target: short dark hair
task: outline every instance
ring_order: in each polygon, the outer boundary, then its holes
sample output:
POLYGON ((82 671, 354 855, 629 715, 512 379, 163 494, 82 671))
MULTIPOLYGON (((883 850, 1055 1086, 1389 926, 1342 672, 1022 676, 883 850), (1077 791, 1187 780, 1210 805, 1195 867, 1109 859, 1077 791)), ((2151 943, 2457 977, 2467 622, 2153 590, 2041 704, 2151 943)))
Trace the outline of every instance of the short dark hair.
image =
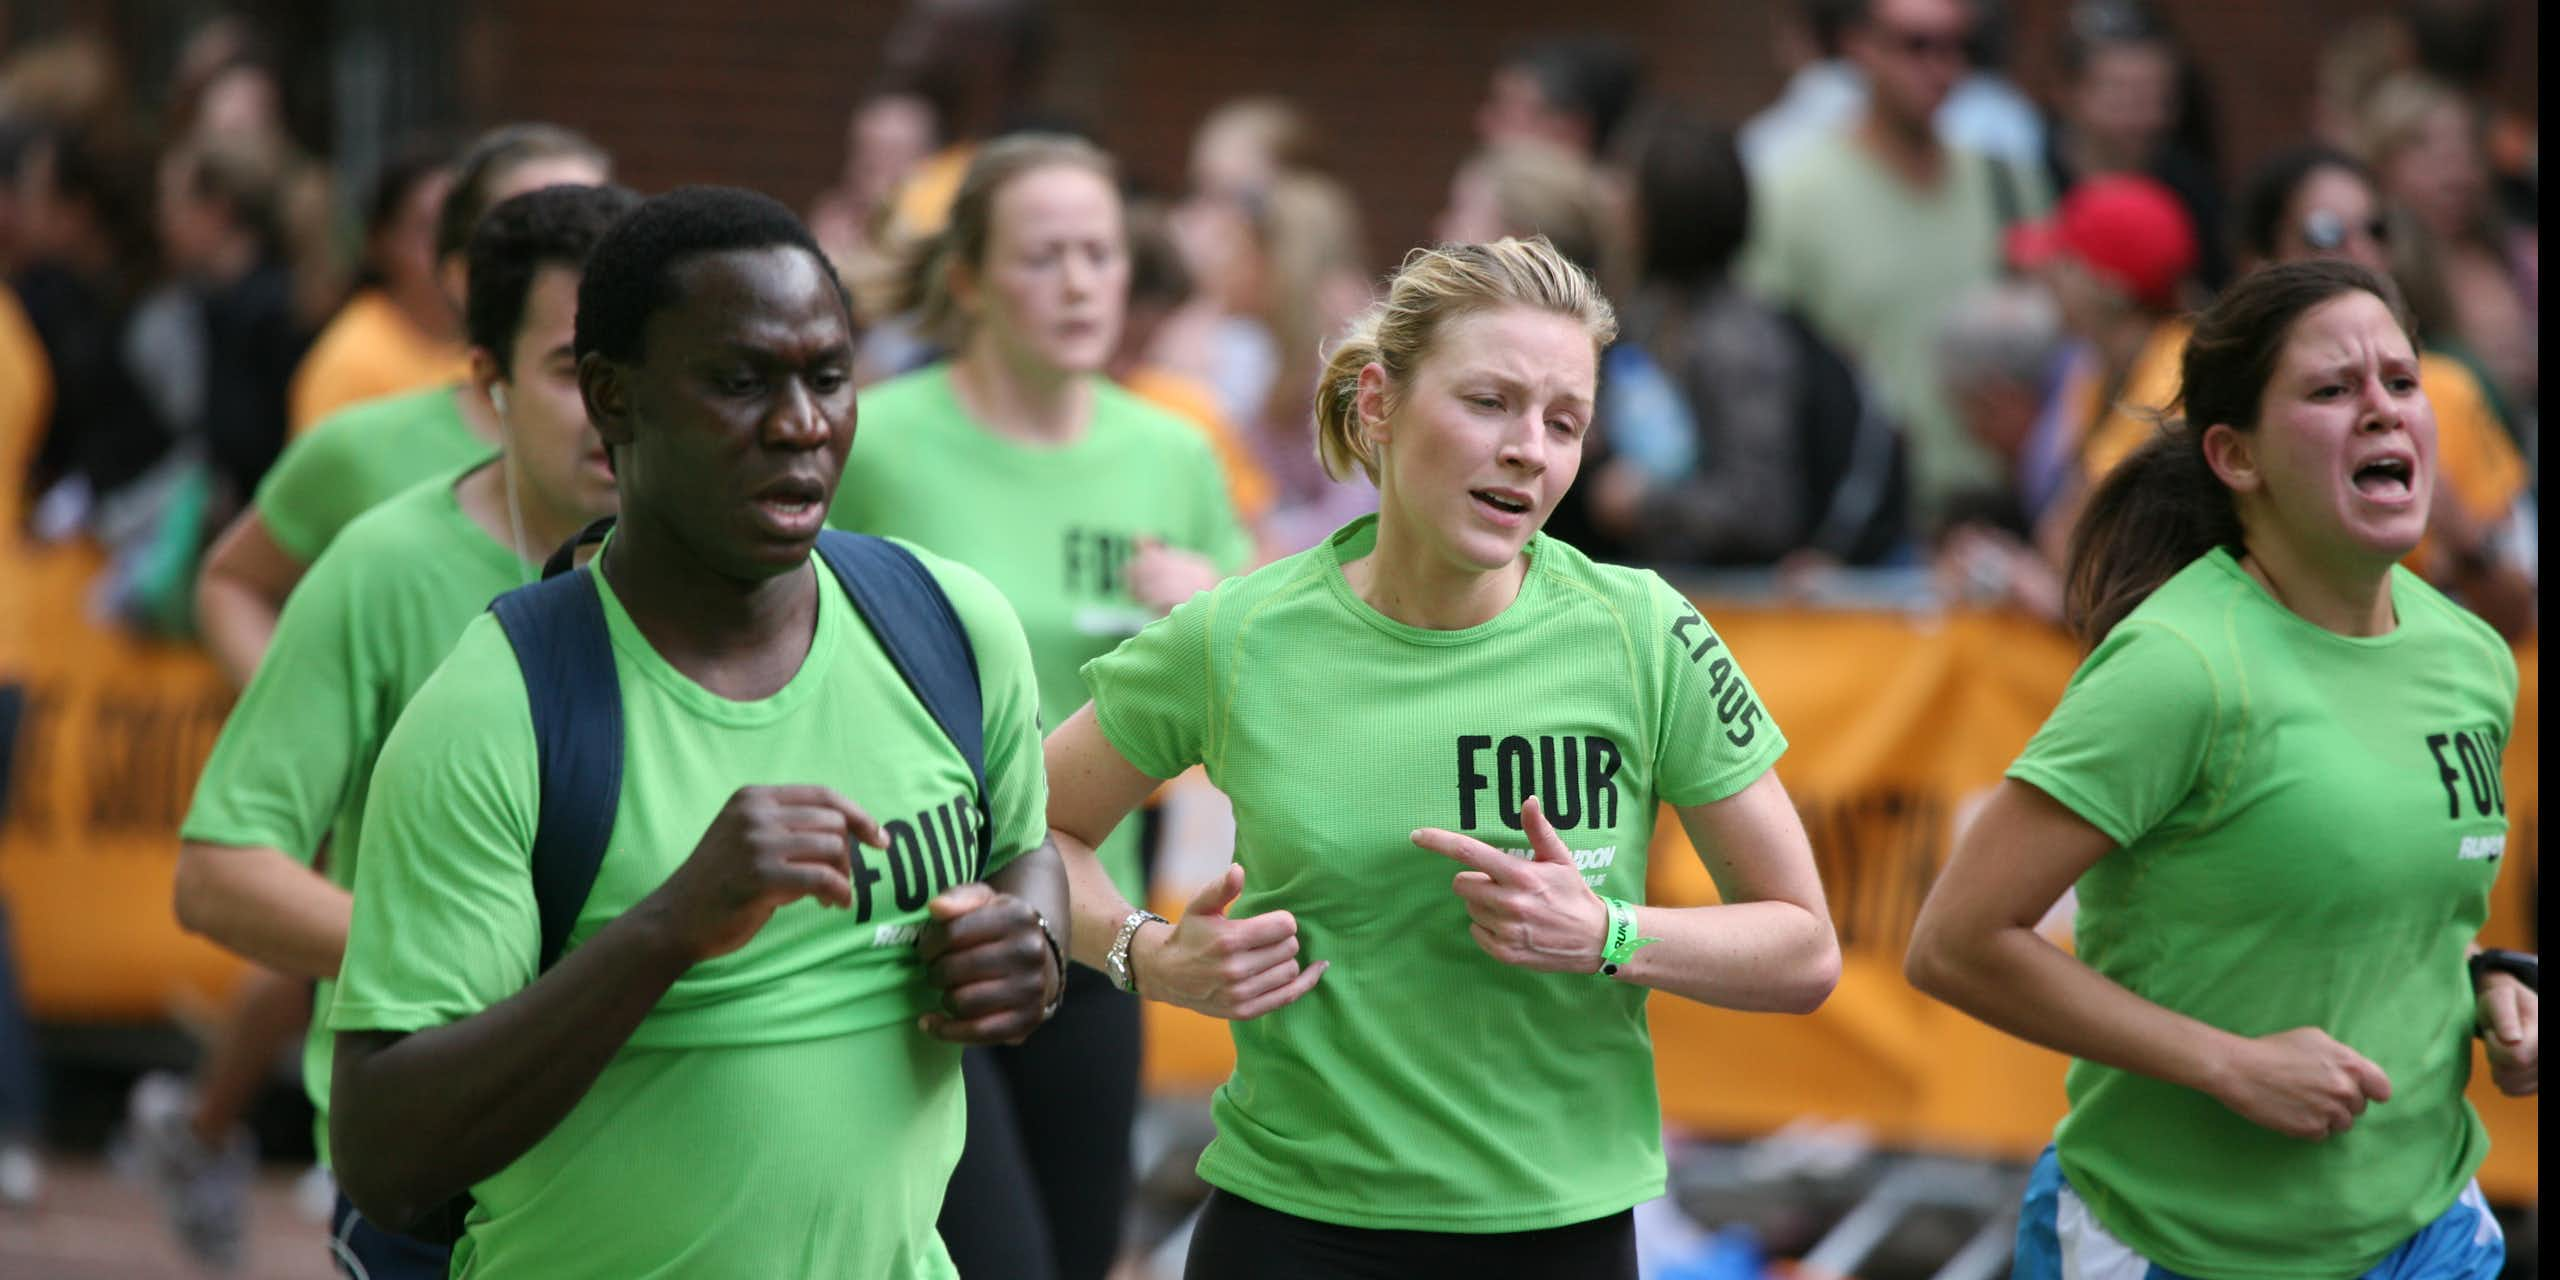
POLYGON ((685 186, 642 201, 614 225, 591 252, 579 287, 574 347, 581 360, 593 353, 626 364, 641 359, 646 322, 658 311, 679 300, 673 273, 682 260, 703 254, 782 247, 802 249, 825 271, 851 323, 850 301, 830 262, 798 217, 780 202, 758 192, 719 186, 685 186))
POLYGON ((1725 276, 1747 237, 1750 221, 1750 189, 1732 132, 1685 111, 1666 109, 1651 122, 1638 146, 1636 161, 1636 202, 1641 222, 1642 247, 1639 271, 1643 280, 1692 289, 1711 284, 1725 276))
POLYGON ((480 221, 467 245, 468 282, 464 320, 468 342, 491 352, 501 373, 512 375, 513 345, 521 329, 530 288, 541 269, 557 266, 578 270, 611 227, 640 203, 639 195, 621 186, 586 186, 562 184, 520 194, 497 204, 480 221))
POLYGON ((2332 168, 2353 175, 2379 194, 2379 188, 2371 171, 2353 156, 2333 146, 2315 142, 2290 147, 2271 156, 2247 177, 2234 204, 2232 234, 2239 251, 2265 259, 2274 258, 2285 212, 2300 188, 2315 174, 2332 168))
POLYGON ((1502 65, 1527 71, 1551 106, 1580 115, 1589 122, 1593 154, 1604 154, 1638 95, 1643 77, 1636 55, 1624 42, 1609 36, 1595 35, 1554 39, 1518 48, 1502 65))
POLYGON ((504 175, 531 161, 556 158, 590 159, 610 175, 611 157, 602 147, 573 130, 555 124, 530 122, 501 126, 480 135, 464 149, 454 163, 454 181, 440 210, 434 251, 439 260, 466 250, 476 224, 489 208, 491 191, 504 175))

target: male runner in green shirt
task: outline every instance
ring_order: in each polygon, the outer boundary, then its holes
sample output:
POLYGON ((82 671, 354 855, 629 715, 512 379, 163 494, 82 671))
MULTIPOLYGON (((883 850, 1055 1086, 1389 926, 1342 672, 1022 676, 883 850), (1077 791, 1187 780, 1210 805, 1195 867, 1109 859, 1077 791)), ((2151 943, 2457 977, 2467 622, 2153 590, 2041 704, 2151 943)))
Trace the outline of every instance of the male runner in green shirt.
POLYGON ((627 743, 611 841, 558 964, 541 971, 530 852, 541 793, 526 677, 495 618, 477 620, 403 714, 377 765, 338 1000, 332 1136, 344 1187, 371 1218, 413 1224, 467 1188, 475 1198, 454 1265, 475 1278, 795 1275, 942 1277, 952 1273, 932 1224, 962 1136, 958 1044, 1018 1041, 1043 1022, 1064 977, 1047 920, 1065 921, 1064 877, 1046 840, 1035 683, 1019 624, 984 578, 920 552, 970 639, 984 703, 986 793, 812 552, 853 435, 851 317, 840 285, 797 218, 765 196, 689 187, 647 202, 597 247, 579 294, 580 388, 615 462, 622 523, 592 567, 622 698, 627 743))
MULTIPOLYGON (((527 581, 548 550, 615 506, 612 476, 579 397, 571 342, 580 270, 595 242, 638 198, 624 189, 562 186, 510 198, 491 212, 471 241, 472 303, 466 319, 477 383, 502 410, 504 456, 424 483, 355 520, 318 560, 280 619, 272 651, 223 728, 184 825, 175 904, 182 924, 245 956, 316 985, 315 1007, 325 1015, 344 950, 368 774, 398 712, 492 598, 527 581), (325 868, 314 864, 326 840, 325 868)), ((333 1239, 376 1279, 415 1272, 397 1265, 417 1247, 355 1220, 341 1198, 333 1239)), ((320 1158, 327 1160, 329 1036, 315 1018, 303 1054, 305 1086, 316 1110, 320 1158)), ((434 1250, 434 1275, 443 1274, 444 1250, 434 1250)))
MULTIPOLYGON (((260 484, 250 508, 239 515, 210 548, 199 578, 197 603, 205 644, 235 683, 245 685, 267 647, 288 594, 334 537, 357 515, 431 476, 488 457, 495 449, 499 425, 489 403, 470 386, 455 385, 363 402, 324 419, 290 444, 260 484)), ((468 311, 466 249, 475 227, 489 209, 515 195, 554 184, 600 184, 611 180, 611 159, 605 152, 574 132, 547 124, 516 124, 489 131, 465 151, 439 217, 436 248, 440 273, 457 310, 468 311)))

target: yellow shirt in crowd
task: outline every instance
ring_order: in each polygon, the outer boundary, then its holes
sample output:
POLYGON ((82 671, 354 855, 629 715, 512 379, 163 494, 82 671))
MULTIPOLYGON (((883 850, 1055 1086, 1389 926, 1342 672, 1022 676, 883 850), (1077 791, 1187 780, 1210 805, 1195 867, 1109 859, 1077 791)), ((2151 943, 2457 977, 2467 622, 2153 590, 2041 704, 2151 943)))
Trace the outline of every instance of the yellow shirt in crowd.
POLYGON ((1220 412, 1212 389, 1195 379, 1158 366, 1141 366, 1122 379, 1122 386, 1134 395, 1176 415, 1199 429, 1212 445, 1224 473, 1231 500, 1239 517, 1250 526, 1269 512, 1274 500, 1274 483, 1234 425, 1220 412))
POLYGON ((24 515, 25 486, 52 408, 54 389, 47 355, 14 290, 0 283, 0 551, 15 545, 24 515))
POLYGON ((289 389, 289 432, 298 436, 335 410, 357 402, 464 380, 470 371, 464 349, 421 332, 380 290, 367 289, 350 298, 317 337, 294 374, 289 389))

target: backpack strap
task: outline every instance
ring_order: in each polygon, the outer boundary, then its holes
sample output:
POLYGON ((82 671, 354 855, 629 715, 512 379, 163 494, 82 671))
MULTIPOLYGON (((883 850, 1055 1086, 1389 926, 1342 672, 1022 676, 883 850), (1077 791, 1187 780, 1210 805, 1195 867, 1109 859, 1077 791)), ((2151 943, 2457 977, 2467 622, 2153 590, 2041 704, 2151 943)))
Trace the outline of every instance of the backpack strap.
POLYGON ((562 574, 572 567, 576 553, 585 546, 601 542, 615 525, 615 516, 607 515, 592 522, 571 539, 553 552, 546 560, 542 568, 542 577, 546 579, 562 574))
MULTIPOLYGON (((619 683, 601 598, 589 568, 567 571, 547 567, 544 580, 502 594, 490 605, 516 654, 526 687, 538 752, 539 802, 530 866, 541 929, 539 968, 545 971, 557 961, 591 889, 611 837, 623 779, 625 736, 619 683)), ((578 543, 574 541, 552 560, 561 565, 578 543)))
POLYGON ((983 878, 992 828, 986 775, 982 696, 972 643, 950 600, 927 568, 909 550, 887 539, 829 529, 818 536, 817 550, 907 685, 964 758, 975 782, 980 825, 977 865, 970 878, 983 878))

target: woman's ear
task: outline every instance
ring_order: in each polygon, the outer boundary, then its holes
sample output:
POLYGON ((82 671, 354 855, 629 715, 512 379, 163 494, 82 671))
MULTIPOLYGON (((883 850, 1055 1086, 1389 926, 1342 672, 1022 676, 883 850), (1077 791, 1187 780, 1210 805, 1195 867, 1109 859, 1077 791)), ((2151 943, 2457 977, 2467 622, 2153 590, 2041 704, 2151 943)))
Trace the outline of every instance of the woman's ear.
POLYGON ((2253 435, 2226 424, 2214 424, 2206 429, 2201 439, 2202 450, 2207 464, 2224 485, 2236 493, 2253 493, 2263 486, 2263 478, 2255 452, 2253 435))
POLYGON ((1372 360, 1362 368, 1358 376, 1355 406, 1361 433, 1374 447, 1383 446, 1388 437, 1387 422, 1390 410, 1388 374, 1381 363, 1372 360))

